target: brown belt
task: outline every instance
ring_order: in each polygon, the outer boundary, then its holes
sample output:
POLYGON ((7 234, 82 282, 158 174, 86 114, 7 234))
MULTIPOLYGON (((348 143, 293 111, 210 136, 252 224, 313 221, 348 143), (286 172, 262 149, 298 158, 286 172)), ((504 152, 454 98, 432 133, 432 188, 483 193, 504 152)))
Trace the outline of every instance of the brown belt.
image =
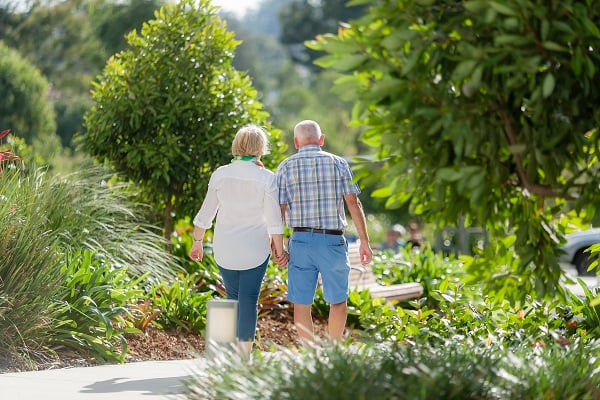
POLYGON ((343 231, 339 230, 322 229, 303 227, 294 227, 293 230, 295 232, 308 232, 320 234, 339 235, 343 235, 343 231))

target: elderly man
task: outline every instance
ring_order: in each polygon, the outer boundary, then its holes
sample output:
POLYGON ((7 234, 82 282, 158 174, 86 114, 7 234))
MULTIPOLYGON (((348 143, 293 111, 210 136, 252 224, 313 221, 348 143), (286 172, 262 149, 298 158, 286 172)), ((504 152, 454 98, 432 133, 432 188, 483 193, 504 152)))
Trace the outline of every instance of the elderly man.
POLYGON ((330 305, 328 329, 330 338, 334 340, 342 340, 347 316, 348 280, 350 267, 348 257, 348 245, 343 232, 347 225, 344 204, 345 203, 358 233, 360 242, 359 250, 361 263, 366 266, 371 260, 373 252, 370 246, 365 217, 358 195, 361 191, 354 182, 348 163, 342 157, 321 150, 326 139, 316 121, 306 120, 298 123, 294 129, 294 142, 297 153, 284 160, 277 169, 276 175, 279 192, 279 201, 286 224, 293 232, 288 245, 289 256, 288 273, 288 300, 294 304, 294 322, 300 338, 309 341, 314 340, 314 330, 311 309, 320 273, 322 281, 324 298, 330 305))

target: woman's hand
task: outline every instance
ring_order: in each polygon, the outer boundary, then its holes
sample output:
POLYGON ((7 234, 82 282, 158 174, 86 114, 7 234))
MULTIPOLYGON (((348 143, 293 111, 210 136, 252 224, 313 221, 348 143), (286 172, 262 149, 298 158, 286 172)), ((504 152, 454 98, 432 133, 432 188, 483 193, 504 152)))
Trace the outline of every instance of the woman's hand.
POLYGON ((190 254, 189 255, 192 260, 197 261, 202 261, 203 255, 203 243, 200 241, 194 241, 194 242, 190 250, 190 254))
POLYGON ((289 259, 289 255, 287 251, 284 250, 284 251, 279 254, 275 252, 273 252, 273 259, 281 268, 285 267, 288 263, 289 259))
POLYGON ((281 268, 286 266, 289 260, 289 255, 285 249, 283 245, 283 235, 277 234, 272 236, 271 241, 271 250, 272 258, 281 268))

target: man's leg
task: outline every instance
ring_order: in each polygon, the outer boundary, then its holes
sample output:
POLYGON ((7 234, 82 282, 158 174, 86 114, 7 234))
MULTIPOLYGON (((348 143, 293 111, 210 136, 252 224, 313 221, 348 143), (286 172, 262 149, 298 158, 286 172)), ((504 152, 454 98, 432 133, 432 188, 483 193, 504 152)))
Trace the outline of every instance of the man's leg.
POLYGON ((334 341, 342 341, 347 318, 347 305, 345 300, 344 302, 333 304, 330 307, 328 327, 330 339, 334 341))
POLYGON ((297 332, 301 340, 306 342, 310 342, 314 341, 314 330, 312 317, 311 312, 312 304, 298 304, 294 303, 294 321, 297 332))

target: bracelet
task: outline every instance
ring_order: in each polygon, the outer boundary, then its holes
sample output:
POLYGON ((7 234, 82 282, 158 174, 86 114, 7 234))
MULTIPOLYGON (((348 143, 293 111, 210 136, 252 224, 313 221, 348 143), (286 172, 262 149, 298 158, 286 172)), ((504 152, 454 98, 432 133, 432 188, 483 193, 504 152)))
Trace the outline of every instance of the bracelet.
POLYGON ((195 239, 194 237, 194 242, 202 242, 202 239, 195 239))

